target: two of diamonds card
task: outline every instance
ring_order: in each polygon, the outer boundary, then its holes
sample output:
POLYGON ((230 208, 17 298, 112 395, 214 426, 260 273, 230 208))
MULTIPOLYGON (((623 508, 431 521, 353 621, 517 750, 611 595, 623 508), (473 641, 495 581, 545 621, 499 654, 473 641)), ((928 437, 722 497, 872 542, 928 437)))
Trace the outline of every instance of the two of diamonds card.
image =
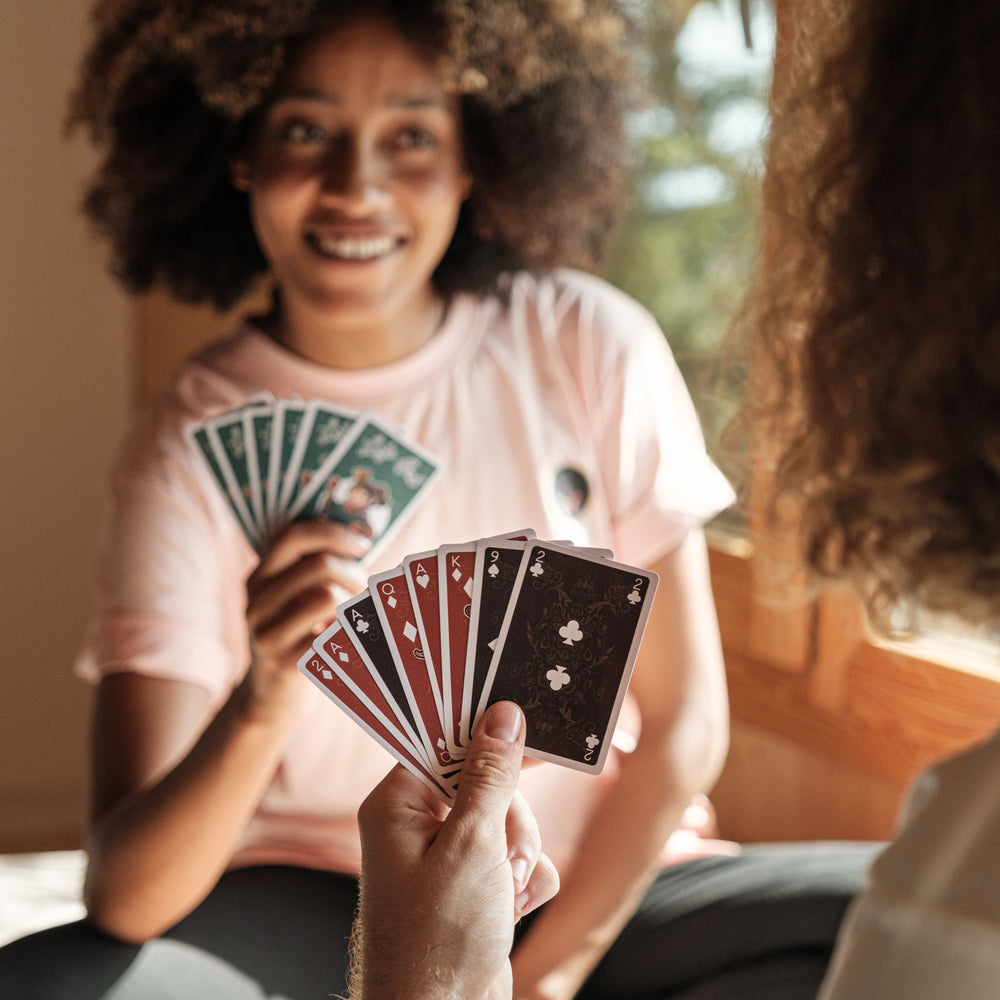
POLYGON ((304 401, 259 395, 238 408, 190 426, 186 434, 220 489, 248 540, 261 553, 284 527, 293 521, 324 517, 346 523, 373 540, 371 555, 424 494, 439 471, 439 460, 376 416, 321 401, 304 401))
POLYGON ((658 577, 649 571, 614 562, 608 553, 538 540, 525 531, 408 556, 398 568, 371 576, 367 590, 339 607, 336 620, 298 664, 301 671, 410 770, 446 798, 451 798, 475 721, 491 703, 509 699, 520 705, 527 719, 526 754, 596 775, 603 769, 655 591, 658 577))

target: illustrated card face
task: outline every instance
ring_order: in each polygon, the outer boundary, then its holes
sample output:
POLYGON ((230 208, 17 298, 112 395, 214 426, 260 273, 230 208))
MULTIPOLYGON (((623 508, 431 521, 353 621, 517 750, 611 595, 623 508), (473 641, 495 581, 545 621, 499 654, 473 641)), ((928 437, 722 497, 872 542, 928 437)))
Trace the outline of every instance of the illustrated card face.
MULTIPOLYGON (((403 733, 420 753, 425 742, 417 735, 419 728, 416 715, 411 706, 402 678, 396 668, 391 648, 386 637, 386 632, 376 611, 372 595, 368 590, 342 604, 336 610, 337 619, 342 625, 345 632, 365 663, 372 677, 385 696, 403 733)), ((426 764, 430 764, 429 754, 424 750, 421 755, 427 757, 426 764)))
POLYGON ((363 683, 363 675, 367 675, 367 669, 347 653, 347 648, 353 650, 347 641, 341 647, 334 637, 327 636, 336 646, 337 665, 330 661, 330 656, 318 651, 316 646, 299 660, 297 668, 342 710, 417 777, 448 802, 451 796, 450 790, 443 784, 435 780, 413 748, 363 694, 358 686, 352 682, 352 676, 363 683), (342 656, 356 662, 346 664, 342 656))
POLYGON ((475 543, 441 546, 438 551, 439 613, 441 628, 441 653, 443 682, 450 690, 445 700, 450 700, 453 739, 460 748, 468 745, 470 733, 470 718, 462 715, 465 668, 474 580, 475 556, 475 543))
POLYGON ((427 490, 439 471, 439 464, 435 458, 414 444, 403 441, 388 424, 369 415, 360 419, 333 454, 316 472, 309 486, 302 491, 289 511, 292 518, 323 517, 351 525, 373 540, 373 545, 368 554, 370 558, 420 496, 427 490))
POLYGON ((358 412, 327 403, 313 401, 308 404, 302 416, 292 454, 289 459, 282 491, 282 503, 285 508, 294 508, 300 494, 308 489, 312 479, 324 465, 355 423, 358 412))
POLYGON ((248 540, 259 554, 266 549, 276 534, 294 519, 327 518, 351 525, 374 541, 364 558, 373 559, 380 545, 430 486, 439 471, 439 462, 419 445, 406 441, 406 431, 371 415, 321 400, 276 399, 270 394, 261 391, 230 411, 197 421, 184 428, 188 442, 206 464, 248 540))
POLYGON ((499 700, 513 700, 523 708, 527 722, 527 754, 591 773, 602 771, 656 587, 656 574, 562 547, 532 541, 525 548, 514 590, 485 686, 481 709, 499 700))
POLYGON ((269 533, 273 526, 273 513, 270 507, 269 485, 273 416, 273 410, 252 408, 247 411, 245 418, 247 438, 251 445, 248 456, 252 483, 255 494, 255 507, 259 511, 260 523, 269 533))
POLYGON ((227 461, 226 456, 214 428, 206 425, 200 425, 189 430, 190 439, 206 463, 245 535, 256 549, 259 545, 259 537, 251 514, 245 503, 238 483, 227 461))
POLYGON ((404 573, 401 567, 369 577, 369 591, 373 595, 375 609, 384 627, 406 695, 418 725, 418 735, 424 739, 426 748, 433 756, 442 772, 455 768, 458 759, 444 735, 443 725, 422 646, 413 605, 404 573))

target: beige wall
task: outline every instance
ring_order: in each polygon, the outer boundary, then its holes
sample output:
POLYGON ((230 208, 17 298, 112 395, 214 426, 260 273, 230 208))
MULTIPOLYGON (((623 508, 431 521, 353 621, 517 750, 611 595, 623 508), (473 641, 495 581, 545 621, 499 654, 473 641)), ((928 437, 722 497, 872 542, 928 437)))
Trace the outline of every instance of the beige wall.
POLYGON ((0 614, 3 660, 0 664, 0 851, 72 845, 78 837, 85 793, 87 688, 70 674, 70 665, 87 617, 94 552, 104 499, 104 475, 125 417, 129 372, 125 302, 103 272, 103 251, 88 236, 77 209, 87 154, 81 137, 67 143, 61 131, 65 100, 84 40, 89 0, 0 0, 0 435, 3 466, 0 476, 0 614))

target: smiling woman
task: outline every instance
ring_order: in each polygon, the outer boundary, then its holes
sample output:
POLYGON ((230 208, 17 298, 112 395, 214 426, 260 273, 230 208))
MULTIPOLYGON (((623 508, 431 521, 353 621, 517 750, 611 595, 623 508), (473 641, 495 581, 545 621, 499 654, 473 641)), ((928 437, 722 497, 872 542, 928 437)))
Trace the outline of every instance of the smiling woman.
MULTIPOLYGON (((620 214, 627 158, 623 117, 636 95, 627 25, 611 0, 582 4, 543 0, 225 1, 209 5, 106 0, 95 9, 96 35, 72 109, 104 154, 86 208, 112 241, 114 268, 133 292, 160 284, 187 300, 230 306, 266 273, 273 289, 260 313, 189 361, 137 422, 116 466, 114 509, 93 636, 79 668, 97 687, 86 900, 91 923, 132 943, 195 926, 198 946, 287 996, 343 990, 344 953, 323 948, 324 973, 314 979, 293 941, 303 914, 328 943, 343 938, 355 906, 359 804, 388 768, 391 759, 348 719, 333 718, 294 667, 344 599, 364 587, 364 573, 390 568, 404 554, 528 525, 544 537, 574 539, 655 569, 676 598, 662 603, 656 641, 648 640, 632 683, 632 753, 617 753, 599 782, 536 768, 520 781, 550 851, 564 866, 563 892, 518 945, 513 968, 519 996, 574 994, 627 924, 694 795, 711 785, 726 745, 725 695, 700 523, 730 500, 730 489, 705 454, 697 420, 661 332, 637 303, 575 267, 599 267, 620 214), (391 544, 374 558, 343 523, 294 523, 258 558, 200 472, 185 438, 185 427, 262 395, 324 400, 379 415, 443 460, 447 470, 391 544), (240 900, 264 898, 287 939, 253 941, 240 900), (298 897, 315 878, 320 917, 298 897), (260 889, 273 880, 285 902, 260 889), (566 470, 576 483, 566 502, 566 470)), ((80 991, 79 968, 45 968, 80 991)), ((22 945, 21 955, 46 947, 42 938, 22 945)))
POLYGON ((593 268, 603 259, 619 216, 625 175, 622 114, 635 98, 631 57, 622 44, 626 28, 611 0, 580 5, 506 0, 455 0, 410 4, 400 0, 266 3, 233 0, 193 15, 179 4, 164 4, 148 13, 135 1, 105 0, 93 14, 102 43, 92 48, 71 112, 71 122, 86 126, 106 156, 87 203, 87 212, 112 241, 114 268, 130 290, 145 291, 160 281, 182 300, 231 307, 268 268, 244 212, 244 201, 230 186, 230 162, 272 96, 287 59, 321 24, 363 12, 388 14, 441 87, 462 107, 462 145, 476 185, 464 207, 454 242, 435 273, 435 286, 443 293, 491 288, 500 271, 518 266, 549 266, 555 262, 593 268))
MULTIPOLYGON (((517 997, 555 1000, 715 990, 721 974, 735 993, 782 974, 790 953, 806 990, 813 988, 865 856, 741 851, 712 837, 712 812, 702 797, 718 776, 728 741, 726 686, 701 524, 732 500, 731 489, 707 456, 697 416, 662 332, 646 310, 595 275, 619 219, 627 160, 625 117, 636 95, 628 25, 612 0, 221 0, 211 3, 104 0, 73 113, 96 138, 104 156, 86 207, 112 240, 115 267, 131 291, 161 283, 186 299, 229 306, 266 273, 273 289, 262 308, 188 360, 138 419, 118 458, 94 624, 78 670, 96 686, 86 899, 89 922, 16 943, 3 957, 22 974, 10 995, 83 996, 79 955, 112 986, 116 999, 157 994, 314 996, 344 991, 345 940, 355 911, 360 852, 357 810, 393 759, 313 689, 296 665, 368 576, 396 567, 405 554, 530 526, 540 537, 569 539, 658 573, 659 584, 616 738, 600 778, 543 764, 522 774, 518 785, 561 876, 561 893, 520 929, 510 963, 517 997), (314 400, 373 414, 442 460, 443 470, 390 541, 374 551, 344 522, 305 520, 286 525, 257 553, 190 445, 190 426, 264 398, 314 400), (723 921, 693 949, 649 946, 701 921, 723 921), (735 919, 762 931, 752 942, 731 928, 735 919), (751 909, 766 895, 766 920, 751 909)), ((437 910, 433 900, 402 915, 415 924, 437 910)))
POLYGON ((465 164, 459 97, 447 91, 438 74, 403 40, 388 17, 357 17, 304 43, 253 127, 246 151, 234 163, 235 186, 249 194, 253 225, 280 292, 281 306, 268 324, 268 332, 285 346, 318 363, 345 369, 383 364, 407 355, 429 341, 440 325, 443 307, 431 279, 453 236, 461 207, 472 186, 465 164))

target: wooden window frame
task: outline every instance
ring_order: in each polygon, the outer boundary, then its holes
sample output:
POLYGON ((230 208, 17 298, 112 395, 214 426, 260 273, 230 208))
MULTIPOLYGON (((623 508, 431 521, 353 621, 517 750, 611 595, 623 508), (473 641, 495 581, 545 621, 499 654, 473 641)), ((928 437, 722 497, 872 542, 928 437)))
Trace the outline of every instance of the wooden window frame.
POLYGON ((724 834, 738 840, 881 839, 890 835, 907 787, 920 769, 986 738, 996 728, 1000 713, 1000 680, 976 654, 948 654, 928 640, 904 644, 877 641, 867 633, 859 604, 852 595, 834 591, 812 599, 775 598, 773 577, 761 570, 764 557, 747 544, 711 538, 710 555, 714 589, 726 661, 733 731, 731 756, 714 796, 724 834))

